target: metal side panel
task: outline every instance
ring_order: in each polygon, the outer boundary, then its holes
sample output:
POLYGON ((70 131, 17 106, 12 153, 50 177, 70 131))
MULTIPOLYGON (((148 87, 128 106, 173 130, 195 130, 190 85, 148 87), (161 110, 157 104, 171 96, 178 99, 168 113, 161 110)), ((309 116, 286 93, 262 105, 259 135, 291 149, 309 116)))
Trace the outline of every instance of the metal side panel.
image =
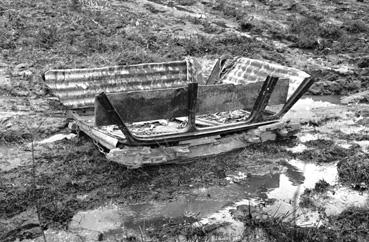
POLYGON ((94 101, 94 97, 99 93, 104 92, 108 93, 125 91, 148 90, 163 88, 178 87, 185 86, 188 82, 192 82, 195 77, 193 73, 194 71, 194 61, 185 60, 183 61, 175 61, 163 63, 152 63, 124 66, 115 66, 99 68, 76 69, 58 70, 53 70, 47 71, 44 75, 45 82, 55 96, 59 97, 60 101, 68 108, 73 109, 93 107, 94 101))
POLYGON ((281 80, 288 80, 289 84, 288 97, 289 97, 294 93, 297 88, 306 78, 310 77, 310 75, 303 71, 293 68, 280 65, 275 63, 269 62, 263 60, 259 60, 242 57, 238 57, 229 61, 228 66, 224 66, 225 72, 221 74, 220 79, 220 83, 239 84, 244 84, 256 82, 264 81, 267 76, 273 76, 277 77, 281 80))

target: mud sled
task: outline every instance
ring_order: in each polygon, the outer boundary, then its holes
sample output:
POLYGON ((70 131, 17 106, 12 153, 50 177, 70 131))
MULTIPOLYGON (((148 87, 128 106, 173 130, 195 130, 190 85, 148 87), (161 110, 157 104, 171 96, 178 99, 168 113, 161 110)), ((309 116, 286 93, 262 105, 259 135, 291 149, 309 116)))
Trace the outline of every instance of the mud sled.
POLYGON ((236 58, 221 58, 208 70, 198 60, 191 58, 181 61, 85 69, 51 70, 44 73, 44 80, 52 92, 68 110, 68 116, 74 120, 70 127, 86 133, 106 156, 110 160, 120 163, 130 168, 135 168, 147 165, 185 162, 193 158, 214 155, 246 147, 250 144, 284 138, 296 133, 299 125, 280 121, 284 115, 309 88, 313 81, 306 72, 259 60, 238 57, 236 58))

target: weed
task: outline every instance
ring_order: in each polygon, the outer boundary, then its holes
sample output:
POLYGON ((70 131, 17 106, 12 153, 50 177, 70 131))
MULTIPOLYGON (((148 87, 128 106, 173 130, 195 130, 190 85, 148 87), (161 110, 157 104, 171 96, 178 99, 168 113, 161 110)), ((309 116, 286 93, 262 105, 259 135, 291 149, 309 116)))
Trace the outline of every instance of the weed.
POLYGON ((311 18, 305 17, 300 19, 296 19, 291 23, 289 31, 297 36, 296 41, 295 40, 297 47, 305 49, 315 49, 319 48, 323 49, 330 46, 332 41, 336 41, 345 35, 344 31, 340 27, 336 25, 330 24, 324 24, 320 23, 317 19, 310 17, 311 18))
POLYGON ((369 32, 369 25, 366 23, 360 20, 352 20, 344 23, 344 28, 350 33, 365 33, 369 32))
POLYGON ((331 24, 320 24, 319 28, 318 29, 318 34, 319 36, 324 38, 333 40, 337 40, 345 34, 344 32, 339 26, 331 24))
POLYGON ((232 4, 226 1, 217 1, 215 5, 213 6, 213 10, 221 11, 224 15, 230 17, 238 19, 236 20, 241 20, 246 14, 243 9, 232 4))
POLYGON ((187 6, 191 6, 197 3, 197 0, 176 0, 176 3, 180 5, 187 6))
POLYGON ((50 25, 51 26, 46 26, 38 30, 37 36, 36 39, 37 44, 35 45, 39 45, 42 48, 48 49, 52 48, 54 44, 58 41, 58 31, 56 26, 50 25))
POLYGON ((316 183, 314 188, 313 191, 318 193, 322 193, 326 192, 330 185, 330 184, 323 179, 320 180, 316 183))
POLYGON ((242 20, 239 22, 240 30, 243 32, 249 32, 253 27, 254 29, 254 25, 248 21, 246 20, 242 20))
POLYGON ((294 155, 298 158, 302 160, 318 162, 329 162, 338 161, 356 153, 359 147, 354 147, 351 149, 346 149, 334 144, 334 142, 330 140, 319 139, 317 140, 309 141, 304 144, 315 149, 304 150, 302 153, 294 155))
MULTIPOLYGON (((305 192, 301 197, 300 199, 299 206, 303 208, 310 208, 315 209, 316 206, 315 205, 314 201, 309 196, 305 195, 305 192)), ((305 191, 306 193, 306 190, 305 191)))
POLYGON ((260 228, 265 231, 268 236, 268 239, 272 241, 351 241, 366 241, 369 237, 369 210, 362 208, 349 208, 337 216, 333 216, 329 218, 332 225, 328 228, 323 226, 319 227, 300 227, 284 222, 277 218, 272 218, 264 220, 249 219, 245 217, 244 222, 246 226, 245 232, 254 230, 260 228))
POLYGON ((82 6, 81 2, 79 1, 81 0, 70 0, 70 9, 76 11, 80 11, 82 6))
POLYGON ((357 155, 348 156, 337 164, 339 179, 345 183, 352 184, 354 188, 362 189, 366 189, 369 185, 369 156, 366 154, 355 154, 357 155))

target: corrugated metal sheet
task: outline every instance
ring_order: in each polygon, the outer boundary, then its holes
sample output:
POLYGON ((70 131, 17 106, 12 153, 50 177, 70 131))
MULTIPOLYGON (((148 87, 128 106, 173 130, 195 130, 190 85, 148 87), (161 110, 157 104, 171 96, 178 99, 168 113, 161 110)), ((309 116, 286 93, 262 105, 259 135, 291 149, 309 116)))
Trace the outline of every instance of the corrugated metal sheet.
POLYGON ((281 79, 285 79, 289 80, 289 87, 288 96, 290 96, 296 89, 301 82, 306 78, 310 76, 306 73, 300 70, 293 68, 287 67, 277 64, 259 60, 251 59, 243 57, 238 57, 233 60, 231 66, 228 66, 229 70, 221 77, 220 81, 221 83, 242 84, 256 82, 261 82, 265 80, 267 76, 275 76, 281 79))
POLYGON ((47 85, 51 90, 53 94, 57 96, 64 105, 71 109, 93 107, 95 95, 104 92, 115 92, 137 90, 143 90, 183 86, 192 80, 193 72, 193 60, 186 60, 184 61, 177 61, 162 63, 154 63, 124 66, 118 66, 98 68, 59 70, 50 70, 45 73, 45 80, 47 85))
MULTIPOLYGON (((116 66, 99 68, 79 69, 57 70, 51 70, 45 73, 45 80, 47 85, 66 107, 73 109, 93 107, 95 96, 102 92, 116 92, 138 90, 144 90, 184 86, 189 82, 198 82, 203 84, 201 68, 195 58, 187 58, 186 60, 161 63, 153 63, 125 66, 116 66)), ((268 62, 241 57, 237 57, 231 61, 231 65, 227 67, 227 71, 221 78, 220 82, 225 83, 240 84, 254 82, 264 81, 269 74, 281 78, 290 80, 290 87, 288 93, 289 96, 305 78, 310 76, 306 73, 299 70, 268 62)))

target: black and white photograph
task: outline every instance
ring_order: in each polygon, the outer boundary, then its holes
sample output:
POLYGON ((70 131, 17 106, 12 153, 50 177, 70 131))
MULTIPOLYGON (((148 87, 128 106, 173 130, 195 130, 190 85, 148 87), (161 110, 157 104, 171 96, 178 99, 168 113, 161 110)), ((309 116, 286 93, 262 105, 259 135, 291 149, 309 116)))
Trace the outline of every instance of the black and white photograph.
POLYGON ((369 241, 369 0, 0 0, 0 242, 132 242, 274 242, 369 241))

